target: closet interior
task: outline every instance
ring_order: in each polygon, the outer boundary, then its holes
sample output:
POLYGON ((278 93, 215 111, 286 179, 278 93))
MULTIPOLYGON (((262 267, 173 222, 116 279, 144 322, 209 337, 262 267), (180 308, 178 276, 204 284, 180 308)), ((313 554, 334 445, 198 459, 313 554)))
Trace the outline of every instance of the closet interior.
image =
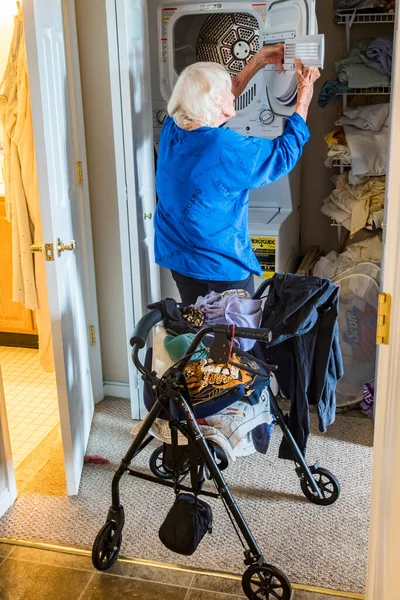
MULTIPOLYGON (((304 247, 304 258, 298 272, 328 278, 340 286, 339 333, 345 373, 337 388, 337 412, 356 410, 370 417, 374 415, 374 383, 376 360, 376 342, 381 343, 384 332, 377 330, 378 312, 383 309, 379 296, 382 252, 382 230, 385 226, 384 217, 386 171, 388 147, 393 38, 395 18, 395 2, 374 0, 335 0, 331 3, 320 3, 319 16, 324 11, 323 21, 328 9, 334 23, 327 38, 327 47, 334 47, 336 56, 340 43, 345 51, 341 59, 332 62, 328 49, 318 97, 318 106, 314 106, 310 124, 311 136, 315 135, 313 127, 314 121, 318 120, 320 133, 323 126, 325 147, 324 167, 330 179, 328 196, 319 198, 320 210, 336 234, 321 243, 316 229, 314 234, 317 244, 304 247)), ((309 178, 310 174, 303 166, 303 179, 309 178)), ((305 158, 307 167, 312 163, 308 154, 305 158)), ((313 235, 308 230, 305 237, 312 241, 313 235)), ((306 190, 312 192, 312 185, 306 182, 306 190)), ((311 160, 317 161, 314 154, 311 160)), ((305 217, 303 204, 303 222, 305 217)))

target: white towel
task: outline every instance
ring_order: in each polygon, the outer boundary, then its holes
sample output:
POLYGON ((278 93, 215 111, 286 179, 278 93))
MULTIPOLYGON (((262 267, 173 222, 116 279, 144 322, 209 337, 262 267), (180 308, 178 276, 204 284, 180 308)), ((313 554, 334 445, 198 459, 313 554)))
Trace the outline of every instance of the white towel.
POLYGON ((345 135, 350 151, 352 168, 349 174, 349 183, 356 184, 363 182, 365 177, 386 175, 388 147, 388 128, 385 124, 379 132, 368 131, 364 131, 352 126, 344 126, 345 135))

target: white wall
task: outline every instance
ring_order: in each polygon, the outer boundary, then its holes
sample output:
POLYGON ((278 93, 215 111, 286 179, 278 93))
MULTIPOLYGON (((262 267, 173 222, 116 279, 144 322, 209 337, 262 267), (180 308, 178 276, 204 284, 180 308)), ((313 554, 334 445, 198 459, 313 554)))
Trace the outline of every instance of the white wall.
POLYGON ((92 224, 100 329, 103 372, 104 380, 111 382, 128 382, 128 365, 126 353, 125 326, 119 229, 113 137, 105 10, 105 0, 75 0, 85 127, 92 224))

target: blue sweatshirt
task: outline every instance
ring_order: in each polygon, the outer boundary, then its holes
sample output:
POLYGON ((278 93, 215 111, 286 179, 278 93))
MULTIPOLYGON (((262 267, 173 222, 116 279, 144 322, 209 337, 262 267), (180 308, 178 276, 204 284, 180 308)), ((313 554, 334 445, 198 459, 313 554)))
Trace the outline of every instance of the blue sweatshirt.
POLYGON ((263 138, 244 136, 232 130, 221 127, 202 127, 189 132, 178 127, 172 118, 167 117, 162 128, 157 165, 156 186, 158 201, 155 216, 155 257, 157 264, 186 276, 198 279, 224 281, 238 281, 247 278, 252 273, 261 275, 262 271, 252 249, 248 226, 249 190, 266 185, 289 173, 293 169, 301 155, 303 146, 310 136, 306 122, 295 112, 286 122, 283 134, 272 140, 263 138))

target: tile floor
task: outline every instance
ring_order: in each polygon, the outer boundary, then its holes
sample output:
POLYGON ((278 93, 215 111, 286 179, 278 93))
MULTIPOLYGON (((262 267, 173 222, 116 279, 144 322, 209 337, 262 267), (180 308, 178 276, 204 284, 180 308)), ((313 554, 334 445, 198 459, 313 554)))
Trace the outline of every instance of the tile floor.
POLYGON ((59 421, 58 402, 55 377, 55 373, 46 373, 39 364, 38 350, 0 346, 0 363, 4 387, 14 466, 16 468, 32 451, 59 421))
MULTIPOLYGON (((0 545, 0 600, 7 600, 97 600, 120 600, 124 599, 135 600, 244 600, 240 581, 204 575, 199 575, 167 569, 143 566, 118 561, 107 573, 100 573, 94 570, 89 557, 9 545, 0 545)), ((292 600, 346 600, 348 599, 295 590, 292 600)))

